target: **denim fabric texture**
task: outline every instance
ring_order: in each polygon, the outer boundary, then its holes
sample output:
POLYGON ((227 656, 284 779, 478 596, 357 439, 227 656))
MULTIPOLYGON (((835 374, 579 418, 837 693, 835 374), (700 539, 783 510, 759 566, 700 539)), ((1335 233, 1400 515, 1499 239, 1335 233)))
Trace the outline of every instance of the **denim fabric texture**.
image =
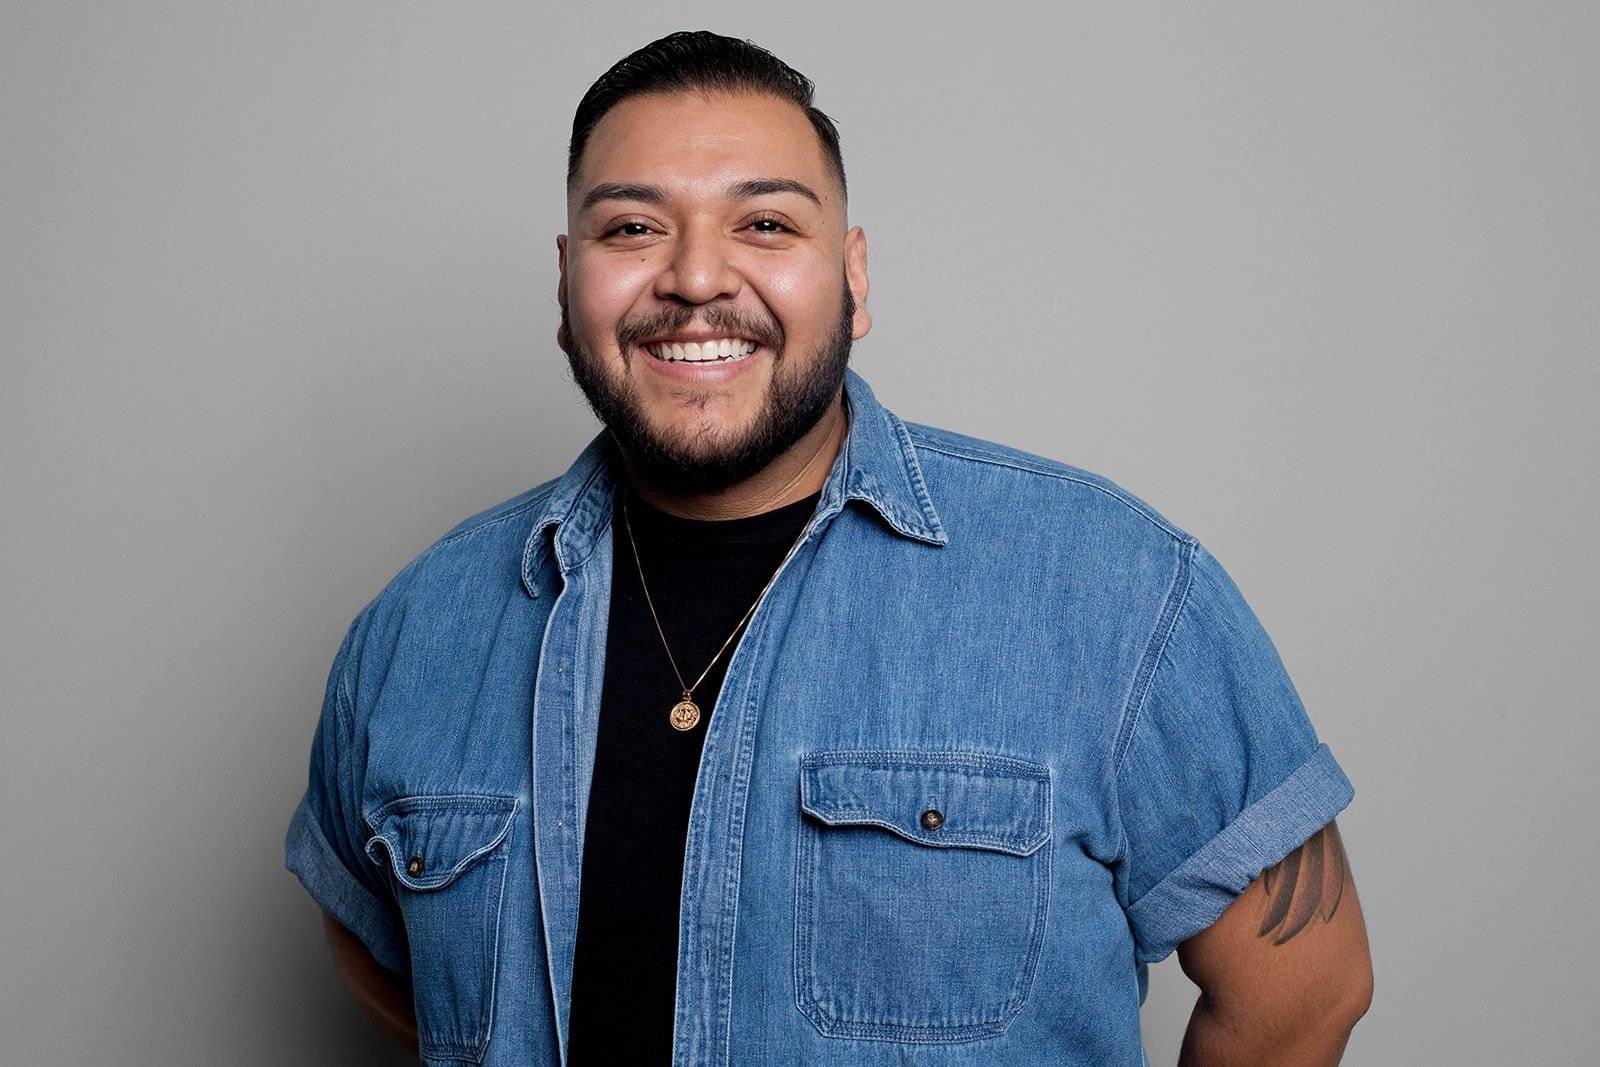
MULTIPOLYGON (((1350 782, 1314 730, 1272 643, 1227 572, 1195 539, 1109 479, 1034 454, 895 417, 854 369, 846 377, 849 430, 811 519, 736 644, 705 740, 683 861, 674 1064, 1141 1065, 1146 967, 1213 922, 1249 882, 1333 818, 1354 798, 1350 782)), ((463 522, 406 566, 354 619, 334 659, 311 752, 309 786, 287 830, 286 863, 321 907, 354 932, 383 966, 412 975, 422 1055, 428 1064, 564 1064, 585 812, 593 763, 613 564, 610 525, 618 480, 601 432, 562 476, 463 522)))

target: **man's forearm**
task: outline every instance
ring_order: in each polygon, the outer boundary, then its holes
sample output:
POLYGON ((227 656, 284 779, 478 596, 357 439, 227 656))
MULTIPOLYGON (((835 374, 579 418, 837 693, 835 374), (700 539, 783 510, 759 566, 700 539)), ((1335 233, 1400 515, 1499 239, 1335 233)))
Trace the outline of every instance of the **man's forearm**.
POLYGON ((324 916, 324 927, 340 978, 364 1012, 392 1039, 416 1055, 418 1042, 410 983, 406 976, 389 971, 375 961, 357 937, 329 916, 324 916))
POLYGON ((1366 1007, 1312 1017, 1226 1016, 1213 1010, 1204 994, 1198 999, 1185 1034, 1177 1067, 1257 1067, 1266 1063, 1278 1067, 1332 1067, 1340 1062, 1350 1034, 1366 1007))

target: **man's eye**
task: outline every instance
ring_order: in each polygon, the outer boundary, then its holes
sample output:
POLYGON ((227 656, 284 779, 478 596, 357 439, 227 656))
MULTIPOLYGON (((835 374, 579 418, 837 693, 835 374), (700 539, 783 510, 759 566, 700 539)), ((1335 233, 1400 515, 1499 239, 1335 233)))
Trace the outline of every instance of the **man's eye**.
MULTIPOLYGON (((643 237, 654 230, 647 224, 635 221, 618 223, 605 232, 603 236, 643 237)), ((751 222, 748 226, 756 228, 757 232, 767 234, 794 233, 792 229, 779 220, 771 218, 760 218, 751 222)))

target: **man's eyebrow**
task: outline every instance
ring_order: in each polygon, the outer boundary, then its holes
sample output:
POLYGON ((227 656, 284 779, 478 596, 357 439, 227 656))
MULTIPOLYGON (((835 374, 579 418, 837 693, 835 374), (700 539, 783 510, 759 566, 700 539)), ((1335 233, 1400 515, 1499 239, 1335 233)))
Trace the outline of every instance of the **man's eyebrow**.
POLYGON ((736 199, 748 199, 763 195, 784 192, 796 193, 809 199, 818 207, 822 206, 821 200, 815 192, 799 181, 785 178, 760 178, 739 182, 729 187, 729 194, 736 199))
MULTIPOLYGON (((646 184, 609 182, 596 185, 585 195, 580 205, 579 214, 585 213, 598 203, 609 200, 624 200, 656 205, 664 203, 668 197, 660 187, 646 184)), ((785 178, 759 178, 736 182, 727 188, 730 198, 742 200, 770 194, 788 192, 801 195, 821 207, 820 197, 810 188, 797 180, 785 178)))
POLYGON ((602 183, 592 188, 585 196, 580 206, 580 214, 585 213, 596 204, 608 200, 620 200, 635 201, 650 204, 661 204, 667 199, 664 191, 658 187, 650 185, 629 183, 602 183))

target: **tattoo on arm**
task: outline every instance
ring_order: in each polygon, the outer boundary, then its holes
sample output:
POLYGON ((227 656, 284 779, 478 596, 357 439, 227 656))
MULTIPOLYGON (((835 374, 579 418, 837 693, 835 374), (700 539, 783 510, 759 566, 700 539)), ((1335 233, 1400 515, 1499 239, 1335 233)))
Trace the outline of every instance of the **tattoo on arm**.
POLYGON ((1273 945, 1281 945, 1297 934, 1320 912, 1325 923, 1331 920, 1341 900, 1348 871, 1348 864, 1336 826, 1331 822, 1319 830, 1277 865, 1265 871, 1260 880, 1267 904, 1257 937, 1273 936, 1273 945))

